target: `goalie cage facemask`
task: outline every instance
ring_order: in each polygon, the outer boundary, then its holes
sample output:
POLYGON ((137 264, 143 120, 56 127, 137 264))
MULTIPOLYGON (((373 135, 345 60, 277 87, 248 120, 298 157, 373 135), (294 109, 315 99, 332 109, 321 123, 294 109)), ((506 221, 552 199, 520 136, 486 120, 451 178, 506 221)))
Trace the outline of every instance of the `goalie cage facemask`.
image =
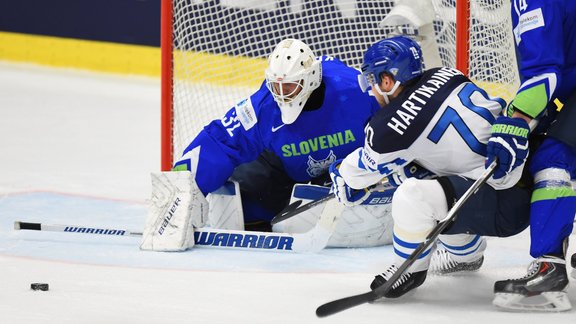
POLYGON ((281 111, 282 121, 286 124, 290 124, 294 122, 303 109, 306 102, 314 90, 320 86, 322 77, 321 68, 321 62, 317 60, 309 47, 301 41, 294 39, 286 39, 278 44, 268 59, 268 67, 265 72, 266 84, 269 90, 272 94, 281 111))

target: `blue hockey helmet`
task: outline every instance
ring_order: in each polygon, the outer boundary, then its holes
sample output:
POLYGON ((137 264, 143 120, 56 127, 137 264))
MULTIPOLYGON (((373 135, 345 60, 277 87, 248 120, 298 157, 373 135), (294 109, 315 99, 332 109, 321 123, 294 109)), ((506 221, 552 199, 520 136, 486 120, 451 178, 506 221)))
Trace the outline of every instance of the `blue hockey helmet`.
POLYGON ((359 79, 360 86, 364 92, 372 85, 378 85, 382 82, 381 73, 388 73, 394 77, 394 80, 402 84, 422 74, 423 72, 423 57, 421 49, 417 42, 406 36, 396 36, 378 41, 368 48, 364 55, 363 63, 361 67, 362 75, 359 79))

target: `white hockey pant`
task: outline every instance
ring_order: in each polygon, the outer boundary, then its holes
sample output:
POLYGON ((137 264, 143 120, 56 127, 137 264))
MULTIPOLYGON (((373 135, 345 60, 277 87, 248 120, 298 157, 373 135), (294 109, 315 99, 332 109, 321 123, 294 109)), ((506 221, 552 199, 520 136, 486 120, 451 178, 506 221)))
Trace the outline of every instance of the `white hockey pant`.
MULTIPOLYGON (((394 222, 394 249, 396 256, 395 261, 398 265, 404 262, 439 222, 447 216, 448 208, 445 193, 439 182, 435 180, 422 180, 410 178, 400 185, 393 196, 392 205, 392 215, 394 222)), ((439 239, 445 249, 452 254, 454 261, 467 262, 476 260, 481 257, 486 245, 483 238, 470 234, 459 234, 457 235, 440 235, 439 239)), ((434 245, 431 245, 410 268, 410 272, 424 271, 428 269, 434 245)))

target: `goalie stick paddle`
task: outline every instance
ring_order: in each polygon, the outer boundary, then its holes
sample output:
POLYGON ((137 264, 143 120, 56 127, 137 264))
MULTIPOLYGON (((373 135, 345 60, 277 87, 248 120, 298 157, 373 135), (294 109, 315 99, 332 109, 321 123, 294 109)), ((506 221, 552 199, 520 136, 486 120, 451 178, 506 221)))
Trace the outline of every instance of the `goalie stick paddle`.
POLYGON ((385 296, 385 295, 402 275, 436 239, 452 222, 456 220, 457 213, 463 205, 470 197, 476 193, 480 186, 484 184, 493 174, 497 165, 497 159, 488 166, 485 171, 472 185, 454 205, 443 220, 435 226, 425 239, 398 269, 383 285, 369 292, 332 301, 322 305, 317 308, 316 313, 317 317, 325 317, 365 303, 370 303, 385 296))

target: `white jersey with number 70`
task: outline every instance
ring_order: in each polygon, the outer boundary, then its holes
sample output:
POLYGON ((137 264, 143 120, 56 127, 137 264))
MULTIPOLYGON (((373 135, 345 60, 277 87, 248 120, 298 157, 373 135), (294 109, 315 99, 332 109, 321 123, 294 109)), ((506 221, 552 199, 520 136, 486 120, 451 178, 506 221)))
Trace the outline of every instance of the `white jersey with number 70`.
MULTIPOLYGON (((472 82, 459 71, 451 68, 437 68, 425 72, 417 81, 407 84, 401 93, 372 117, 365 129, 365 145, 348 155, 340 166, 340 172, 349 186, 356 189, 368 187, 412 161, 417 163, 438 175, 458 175, 476 180, 485 169, 486 144, 491 136, 491 127, 507 103, 502 99, 493 97, 472 82)), ((522 168, 517 168, 507 176, 497 180, 491 179, 487 182, 496 189, 504 189, 513 186, 521 176, 522 168)))

